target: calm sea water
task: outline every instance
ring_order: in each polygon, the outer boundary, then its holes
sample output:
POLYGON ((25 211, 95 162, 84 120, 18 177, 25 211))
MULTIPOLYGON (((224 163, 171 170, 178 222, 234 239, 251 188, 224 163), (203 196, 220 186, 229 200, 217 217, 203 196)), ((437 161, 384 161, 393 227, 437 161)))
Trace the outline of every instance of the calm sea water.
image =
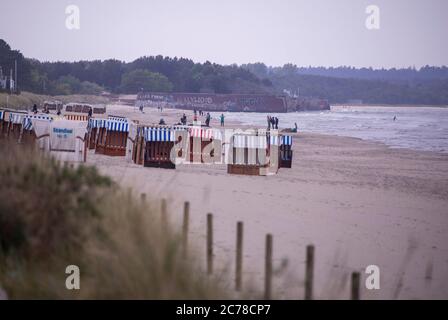
MULTIPOLYGON (((279 129, 293 127, 296 121, 299 131, 353 137, 381 142, 391 147, 398 148, 407 148, 448 153, 448 108, 418 107, 346 107, 336 106, 329 111, 319 112, 303 112, 271 115, 279 117, 279 129), (397 121, 392 121, 395 115, 397 121)), ((266 113, 226 113, 226 120, 236 120, 248 125, 267 126, 266 113)))

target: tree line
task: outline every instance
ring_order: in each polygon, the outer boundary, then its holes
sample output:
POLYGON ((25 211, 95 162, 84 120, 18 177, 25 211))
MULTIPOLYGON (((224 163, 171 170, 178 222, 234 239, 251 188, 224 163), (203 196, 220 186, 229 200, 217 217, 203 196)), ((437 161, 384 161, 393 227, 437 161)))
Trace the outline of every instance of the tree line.
POLYGON ((381 69, 365 68, 357 68, 350 66, 328 67, 315 67, 311 66, 305 67, 299 67, 290 63, 280 67, 273 67, 267 66, 263 63, 244 64, 243 67, 249 70, 260 77, 268 77, 273 74, 292 74, 311 75, 328 77, 341 78, 361 79, 368 80, 383 80, 393 82, 409 82, 431 80, 439 80, 448 79, 448 66, 443 66, 439 67, 426 65, 418 69, 414 67, 402 68, 381 69))
POLYGON ((136 93, 140 91, 211 93, 252 93, 287 94, 326 99, 331 103, 345 103, 351 100, 360 100, 365 103, 386 104, 448 104, 448 68, 427 66, 420 69, 411 68, 403 69, 387 69, 375 70, 368 68, 341 67, 337 68, 310 67, 306 68, 290 64, 279 67, 269 67, 262 63, 224 65, 208 62, 198 63, 186 58, 155 56, 144 56, 131 62, 125 62, 113 59, 69 62, 44 62, 24 57, 18 50, 12 50, 6 42, 0 39, 0 65, 3 69, 4 74, 9 74, 9 70, 14 67, 14 61, 17 60, 18 70, 18 86, 20 90, 52 95, 76 94, 98 94, 104 91, 115 93, 136 93))
POLYGON ((414 68, 396 69, 382 69, 342 67, 334 68, 314 67, 302 68, 290 63, 280 67, 269 67, 262 63, 241 65, 259 77, 263 77, 269 79, 277 90, 285 90, 292 94, 303 96, 325 98, 331 103, 346 103, 352 100, 359 100, 365 103, 376 104, 448 105, 448 66, 434 67, 426 66, 419 69, 414 68))

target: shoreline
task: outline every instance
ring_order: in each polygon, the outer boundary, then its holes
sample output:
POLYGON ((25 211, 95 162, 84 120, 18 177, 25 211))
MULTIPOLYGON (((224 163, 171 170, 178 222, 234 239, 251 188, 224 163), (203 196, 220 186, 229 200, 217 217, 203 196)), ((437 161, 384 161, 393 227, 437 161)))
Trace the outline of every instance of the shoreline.
POLYGON ((374 140, 348 136, 335 134, 314 133, 312 132, 301 132, 304 134, 308 135, 325 136, 339 138, 344 138, 356 140, 377 145, 382 146, 387 149, 399 151, 407 151, 421 153, 427 153, 430 155, 446 156, 448 161, 448 150, 446 151, 437 151, 429 150, 415 149, 408 147, 401 147, 389 145, 384 142, 374 140))
MULTIPOLYGON (((147 111, 143 114, 135 107, 123 105, 107 105, 108 109, 110 107, 115 108, 119 107, 119 109, 115 111, 116 115, 129 117, 133 119, 139 120, 144 117, 147 120, 142 123, 150 123, 154 124, 158 123, 158 116, 163 118, 170 123, 179 119, 182 115, 184 113, 188 114, 190 120, 193 113, 191 110, 175 109, 165 109, 161 112, 154 108, 146 108, 147 111)), ((384 142, 371 139, 362 138, 344 135, 324 133, 319 133, 299 130, 297 133, 286 133, 293 136, 300 134, 324 136, 346 138, 363 141, 366 142, 381 145, 388 149, 395 150, 406 150, 425 153, 433 154, 441 156, 448 156, 448 149, 446 152, 429 150, 415 149, 408 147, 401 147, 389 145, 384 142)), ((226 124, 225 127, 220 127, 218 122, 215 118, 212 126, 213 127, 227 129, 233 129, 237 128, 250 129, 250 128, 259 127, 255 125, 245 124, 241 121, 233 120, 226 120, 226 124)), ((221 112, 211 112, 214 114, 218 114, 221 112)), ((106 112, 109 114, 110 109, 106 112)), ((318 113, 322 111, 314 111, 318 113)), ((264 128, 261 125, 260 128, 264 128)))
MULTIPOLYGON (((418 131, 410 129, 408 124, 413 121, 401 123, 398 119, 398 127, 391 127, 386 123, 379 125, 374 122, 379 120, 382 121, 385 115, 377 116, 373 120, 373 125, 366 120, 366 114, 362 114, 362 107, 357 107, 353 110, 349 108, 341 107, 332 107, 332 111, 307 111, 304 115, 299 112, 291 113, 287 116, 278 114, 282 124, 286 123, 290 128, 294 122, 300 123, 302 121, 302 125, 299 125, 299 132, 313 134, 332 135, 342 137, 349 137, 377 143, 381 143, 392 149, 406 149, 427 152, 434 152, 440 154, 448 154, 448 144, 440 142, 433 144, 435 138, 431 137, 428 130, 423 130, 420 142, 418 142, 418 138, 413 134, 418 131), (323 125, 322 119, 329 121, 342 120, 347 122, 347 126, 335 128, 323 125), (353 118, 359 112, 361 115, 359 121, 361 129, 352 130, 356 122, 353 118), (312 126, 312 121, 316 121, 317 127, 312 126), (381 135, 383 130, 389 133, 381 135), (377 126, 373 130, 371 126, 377 126)), ((263 127, 264 122, 265 113, 259 113, 251 119, 244 114, 240 114, 241 119, 245 119, 240 122, 244 127, 255 127, 259 126, 263 127), (248 124, 252 120, 253 125, 248 124)), ((444 120, 447 115, 444 111, 448 109, 427 107, 432 111, 439 110, 444 110, 442 115, 444 120)), ((369 109, 374 112, 384 112, 376 107, 364 107, 369 109)), ((392 114, 391 119, 393 118, 394 112, 386 106, 382 107, 392 114)), ((441 130, 441 135, 443 135, 444 126, 439 126, 433 130, 441 130)), ((403 111, 407 107, 403 107, 394 111, 398 112, 403 111)), ((407 117, 406 113, 405 115, 397 114, 399 120, 401 116, 407 117)), ((424 119, 421 123, 427 127, 424 119)))
POLYGON ((373 107, 378 108, 382 107, 395 108, 393 107, 399 108, 403 108, 407 107, 414 108, 448 108, 448 105, 421 105, 401 104, 395 104, 397 105, 389 104, 332 104, 331 103, 330 108, 334 106, 337 107, 357 107, 361 108, 366 107, 373 107))

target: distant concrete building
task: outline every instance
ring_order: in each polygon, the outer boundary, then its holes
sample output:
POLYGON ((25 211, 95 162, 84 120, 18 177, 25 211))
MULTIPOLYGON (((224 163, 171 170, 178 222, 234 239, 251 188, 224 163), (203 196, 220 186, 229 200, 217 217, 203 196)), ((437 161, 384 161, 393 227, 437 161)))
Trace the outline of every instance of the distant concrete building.
POLYGON ((361 105, 363 104, 363 100, 359 99, 351 99, 347 101, 347 104, 352 105, 361 105))
POLYGON ((178 109, 191 110, 196 110, 220 112, 226 111, 245 112, 287 112, 287 108, 285 96, 281 95, 259 94, 226 94, 204 93, 178 93, 140 92, 137 96, 136 106, 160 107, 170 107, 178 109))
POLYGON ((288 105, 288 112, 307 111, 319 111, 330 110, 330 105, 328 100, 324 99, 315 98, 307 97, 295 97, 293 98, 289 98, 287 99, 288 105))

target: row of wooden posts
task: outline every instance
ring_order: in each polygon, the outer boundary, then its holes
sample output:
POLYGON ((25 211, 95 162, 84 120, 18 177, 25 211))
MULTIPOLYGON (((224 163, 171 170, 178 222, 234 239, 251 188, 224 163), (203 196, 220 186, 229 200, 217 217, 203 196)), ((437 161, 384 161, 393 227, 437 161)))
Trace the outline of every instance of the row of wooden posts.
MULTIPOLYGON (((264 299, 268 300, 272 299, 273 258, 273 238, 272 234, 267 234, 265 240, 264 299)), ((235 281, 235 291, 241 291, 242 287, 243 248, 243 221, 237 221, 236 244, 235 281)), ((304 300, 313 300, 313 294, 314 266, 315 249, 314 245, 307 245, 306 250, 306 260, 305 277, 304 300)), ((213 273, 213 213, 207 213, 206 234, 206 266, 207 274, 210 275, 213 273)), ((182 232, 182 257, 187 258, 188 238, 190 207, 190 202, 184 202, 182 232)), ((352 272, 351 277, 351 291, 350 298, 353 300, 360 300, 360 285, 361 277, 360 272, 352 272)), ((167 209, 166 200, 162 198, 161 205, 161 215, 162 225, 165 229, 167 225, 167 209)), ((146 199, 146 194, 142 194, 142 199, 146 199)))

